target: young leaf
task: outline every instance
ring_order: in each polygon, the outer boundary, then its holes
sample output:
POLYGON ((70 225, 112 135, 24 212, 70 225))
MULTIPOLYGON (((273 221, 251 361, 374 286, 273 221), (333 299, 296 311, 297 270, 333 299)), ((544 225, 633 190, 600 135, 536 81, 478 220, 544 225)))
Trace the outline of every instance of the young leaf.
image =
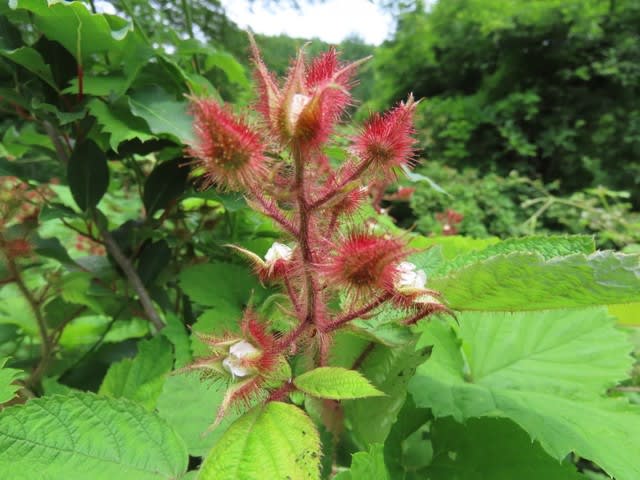
POLYGON ((132 115, 127 104, 123 102, 108 105, 104 102, 96 98, 92 98, 87 104, 89 111, 97 120, 103 132, 109 135, 109 144, 112 149, 117 152, 120 144, 125 141, 134 139, 138 139, 142 142, 154 138, 149 132, 149 130, 144 121, 138 117, 132 115))
POLYGON ((24 372, 23 371, 11 368, 3 368, 8 358, 0 358, 0 405, 13 399, 20 386, 13 383, 24 376, 24 372))
POLYGON ((348 471, 342 472, 335 477, 334 480, 358 480, 362 479, 375 480, 391 480, 384 462, 383 447, 381 444, 372 444, 368 452, 358 452, 354 454, 353 453, 351 467, 348 471))
POLYGON ((382 396, 385 394, 376 388, 363 376, 359 372, 340 367, 320 367, 307 372, 297 377, 293 381, 294 385, 300 390, 310 395, 321 398, 334 399, 351 399, 378 396, 382 396))
POLYGON ((99 394, 115 397, 124 397, 136 401, 149 410, 153 409, 160 394, 167 374, 171 369, 173 362, 173 356, 170 343, 165 337, 157 336, 150 340, 146 340, 138 342, 138 353, 133 359, 125 359, 111 365, 105 377, 99 390, 99 394))
POLYGON ((578 254, 548 259, 537 253, 515 253, 495 256, 466 266, 443 277, 431 278, 429 286, 443 293, 448 305, 457 310, 511 311, 516 310, 541 310, 627 303, 640 301, 640 256, 621 254, 605 250, 590 255, 578 254))
POLYGON ((77 393, 66 396, 58 395, 33 399, 24 405, 7 408, 0 413, 0 478, 16 480, 32 480, 36 478, 75 480, 93 479, 98 480, 167 480, 179 478, 186 471, 188 458, 183 441, 162 419, 129 400, 100 397, 89 393, 77 393))
POLYGON ((279 402, 271 402, 263 406, 256 407, 239 418, 226 432, 204 460, 197 480, 248 480, 281 479, 289 478, 310 480, 319 479, 320 448, 319 437, 314 424, 304 412, 295 406, 279 402))
POLYGON ((84 211, 96 207, 102 197, 106 193, 109 181, 109 169, 107 163, 107 158, 100 148, 91 140, 88 140, 76 146, 69 160, 67 174, 70 189, 74 199, 79 208, 84 211))
POLYGON ((602 394, 619 380, 625 378, 632 365, 631 348, 624 333, 617 330, 603 308, 573 311, 526 312, 515 314, 491 313, 466 313, 459 316, 459 338, 440 322, 433 322, 423 327, 420 345, 433 344, 432 358, 419 367, 408 387, 418 407, 431 408, 436 417, 453 416, 459 421, 481 416, 506 417, 516 422, 554 458, 562 460, 571 452, 593 461, 617 478, 640 478, 640 466, 635 459, 635 452, 640 451, 640 409, 632 407, 622 400, 603 399, 602 394))

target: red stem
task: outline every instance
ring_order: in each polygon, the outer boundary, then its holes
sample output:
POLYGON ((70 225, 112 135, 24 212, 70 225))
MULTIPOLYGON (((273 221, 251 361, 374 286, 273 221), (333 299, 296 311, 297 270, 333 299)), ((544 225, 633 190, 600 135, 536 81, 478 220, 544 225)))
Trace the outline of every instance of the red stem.
POLYGON ((364 160, 354 170, 343 178, 334 186, 321 196, 309 204, 309 210, 315 210, 332 199, 336 195, 349 183, 357 178, 370 166, 371 162, 370 160, 364 160))
POLYGON ((335 319, 324 328, 323 332, 330 332, 339 328, 345 324, 370 312, 391 298, 392 294, 388 292, 385 292, 373 301, 366 305, 356 310, 347 313, 335 319))

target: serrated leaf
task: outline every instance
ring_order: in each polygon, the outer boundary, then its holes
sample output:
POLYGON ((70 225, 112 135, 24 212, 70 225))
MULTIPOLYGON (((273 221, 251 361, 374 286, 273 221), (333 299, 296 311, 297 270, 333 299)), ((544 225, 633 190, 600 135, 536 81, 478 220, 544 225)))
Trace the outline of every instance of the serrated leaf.
POLYGON ((20 389, 20 385, 15 385, 14 382, 24 377, 24 372, 20 370, 6 367, 4 367, 8 359, 6 358, 0 358, 0 405, 13 399, 16 393, 20 389))
POLYGON ((89 111, 97 120, 102 132, 109 135, 109 144, 112 149, 117 152, 119 144, 125 141, 134 139, 138 139, 142 142, 146 141, 155 137, 149 131, 147 126, 143 120, 135 116, 130 112, 126 103, 119 103, 108 105, 104 102, 96 98, 92 98, 87 104, 89 111))
POLYGON ((33 20, 38 30, 45 34, 48 39, 59 42, 80 61, 89 60, 92 54, 109 51, 119 51, 126 47, 131 48, 131 35, 127 34, 133 31, 132 25, 125 20, 115 16, 91 13, 83 2, 54 2, 50 3, 45 0, 14 0, 10 3, 11 9, 25 9, 31 12, 33 20))
POLYGON ((101 397, 88 393, 77 393, 66 396, 57 395, 30 400, 27 404, 8 408, 0 412, 0 478, 15 480, 33 480, 35 471, 39 478, 74 480, 161 480, 170 480, 178 478, 186 471, 188 458, 183 441, 161 418, 129 400, 101 397))
POLYGON ((640 467, 633 452, 640 451, 640 409, 632 407, 623 400, 602 399, 606 389, 627 376, 633 362, 629 354, 631 347, 625 334, 615 329, 613 321, 603 308, 589 310, 553 311, 542 313, 524 312, 516 314, 496 313, 466 313, 459 316, 459 337, 442 323, 435 321, 422 327, 421 345, 433 345, 432 357, 419 368, 409 384, 409 390, 418 406, 432 409, 435 417, 452 416, 459 421, 481 416, 506 417, 516 422, 552 456, 558 460, 573 452, 596 463, 617 478, 640 478, 640 467))
POLYGON ((493 237, 476 239, 476 238, 455 235, 451 236, 427 237, 420 235, 416 235, 411 238, 409 246, 413 248, 421 250, 435 247, 439 247, 443 256, 447 260, 453 259, 459 255, 464 254, 468 252, 481 250, 489 246, 500 242, 499 238, 493 237))
POLYGON ((595 251, 595 242, 593 237, 585 235, 563 236, 540 236, 534 236, 508 239, 489 246, 481 250, 464 253, 447 262, 441 264, 439 268, 430 273, 434 276, 441 276, 465 266, 499 255, 517 252, 528 253, 538 253, 545 260, 549 260, 555 257, 564 256, 579 253, 590 254, 595 251))
POLYGON ((161 393, 165 379, 172 367, 173 361, 173 356, 170 343, 165 337, 158 336, 150 340, 146 340, 138 342, 138 353, 133 359, 125 359, 111 365, 99 389, 99 394, 114 397, 122 397, 134 400, 149 410, 154 408, 157 400, 161 393))
POLYGON ((107 159, 104 153, 92 140, 88 140, 76 146, 69 160, 67 174, 70 189, 74 199, 79 208, 84 211, 96 207, 102 197, 106 193, 109 181, 109 169, 107 163, 107 159))
POLYGON ((604 251, 588 255, 578 254, 545 260, 541 254, 514 253, 506 255, 498 255, 456 270, 445 276, 430 279, 428 286, 443 293, 445 300, 450 307, 457 310, 478 310, 499 311, 555 309, 627 303, 640 301, 640 256, 604 251))
POLYGON ((189 454, 193 456, 205 456, 238 416, 232 410, 224 417, 221 423, 211 428, 216 418, 217 411, 225 395, 227 386, 224 382, 202 379, 196 374, 181 373, 169 376, 166 381, 157 403, 158 414, 163 418, 179 433, 186 443, 189 454))
POLYGON ((177 199, 185 190, 189 173, 189 169, 185 167, 183 159, 178 158, 160 164, 155 167, 145 182, 144 188, 143 201, 146 211, 147 217, 152 217, 157 210, 166 208, 169 203, 177 199))
POLYGON ((433 448, 433 459, 430 465, 420 473, 420 478, 428 478, 432 480, 482 480, 486 479, 497 480, 577 480, 586 478, 577 472, 573 464, 566 461, 561 463, 547 455, 537 442, 532 442, 526 433, 509 420, 493 418, 470 419, 463 425, 448 417, 436 420, 431 426, 430 437, 433 448))
POLYGON ((229 428, 204 460, 197 480, 230 480, 297 479, 311 480, 319 479, 320 453, 319 435, 311 419, 296 406, 279 402, 270 402, 265 405, 256 407, 239 418, 229 428))
POLYGON ((133 114, 144 119, 147 123, 154 134, 163 134, 173 136, 182 143, 190 143, 193 139, 192 118, 187 112, 187 103, 176 100, 174 97, 158 87, 153 89, 149 89, 137 92, 129 98, 129 103, 133 114))
POLYGON ((29 47, 21 47, 14 50, 10 50, 0 49, 0 54, 25 68, 38 76, 53 88, 57 90, 57 86, 53 78, 50 67, 44 61, 41 54, 33 48, 29 47))
POLYGON ((392 480, 384 462, 383 445, 379 444, 375 444, 370 447, 369 452, 358 452, 353 455, 350 469, 337 475, 333 480, 359 480, 363 479, 370 480, 392 480))
POLYGON ((385 394, 376 388, 359 372, 340 367, 319 367, 294 378, 293 383, 300 390, 315 397, 340 400, 341 399, 349 399, 362 398, 376 396, 382 396, 385 394))
POLYGON ((212 306, 218 305, 222 302, 227 302, 232 305, 243 307, 252 295, 254 300, 264 292, 257 280, 248 269, 238 265, 223 263, 212 263, 192 266, 183 270, 180 275, 180 284, 185 293, 194 301, 203 305, 212 306))

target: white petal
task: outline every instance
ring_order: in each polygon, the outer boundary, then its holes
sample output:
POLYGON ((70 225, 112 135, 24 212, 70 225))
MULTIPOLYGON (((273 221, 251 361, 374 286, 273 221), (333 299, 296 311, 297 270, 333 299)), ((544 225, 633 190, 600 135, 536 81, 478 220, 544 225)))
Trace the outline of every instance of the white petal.
POLYGON ((265 260, 268 264, 272 265, 278 260, 283 260, 287 261, 291 259, 292 255, 292 250, 289 246, 282 244, 278 242, 274 242, 265 255, 265 260))
POLYGON ((240 359, 255 355, 259 352, 252 344, 244 340, 241 340, 230 347, 229 352, 229 358, 236 357, 234 358, 240 359))
POLYGON ((242 377, 247 376, 250 372, 250 370, 242 366, 238 363, 238 359, 233 357, 226 357, 222 362, 223 367, 227 369, 233 376, 238 377, 242 377))

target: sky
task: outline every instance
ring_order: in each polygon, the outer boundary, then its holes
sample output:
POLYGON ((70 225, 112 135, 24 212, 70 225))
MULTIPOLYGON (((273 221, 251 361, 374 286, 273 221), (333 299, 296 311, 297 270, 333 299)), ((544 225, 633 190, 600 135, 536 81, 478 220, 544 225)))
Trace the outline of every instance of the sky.
POLYGON ((393 25, 391 14, 381 9, 367 0, 330 0, 314 5, 303 4, 299 10, 277 6, 266 7, 257 2, 251 8, 248 1, 222 0, 228 16, 242 28, 248 27, 256 33, 271 35, 286 34, 291 37, 308 38, 316 37, 329 43, 337 43, 352 34, 357 34, 368 44, 379 45, 389 36, 393 25))

